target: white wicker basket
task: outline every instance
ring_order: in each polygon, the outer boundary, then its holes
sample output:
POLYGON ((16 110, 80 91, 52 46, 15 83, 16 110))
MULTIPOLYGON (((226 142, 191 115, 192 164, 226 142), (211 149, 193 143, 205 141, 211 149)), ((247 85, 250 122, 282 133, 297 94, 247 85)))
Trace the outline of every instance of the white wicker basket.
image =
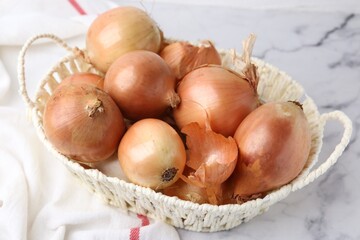
MULTIPOLYGON (((349 142, 352 130, 352 124, 349 118, 342 112, 336 111, 320 115, 312 99, 305 95, 302 87, 284 72, 258 59, 253 60, 257 66, 260 77, 258 92, 262 99, 267 101, 278 100, 282 101, 291 100, 302 100, 305 113, 311 126, 312 140, 311 152, 305 168, 298 177, 288 184, 272 192, 262 199, 257 199, 241 204, 233 204, 218 206, 206 204, 201 205, 179 199, 175 197, 169 197, 148 188, 138 186, 113 177, 108 177, 97 170, 86 169, 58 152, 45 137, 43 129, 42 117, 45 104, 60 81, 69 75, 76 72, 87 72, 100 73, 86 61, 77 48, 71 48, 62 40, 51 34, 42 34, 29 39, 24 45, 20 53, 18 63, 18 69, 20 88, 20 92, 31 114, 33 123, 42 142, 57 158, 61 160, 72 173, 93 192, 102 197, 107 203, 125 210, 141 214, 164 221, 174 226, 194 231, 211 232, 230 229, 241 224, 266 211, 272 205, 288 196, 292 192, 302 188, 313 181, 328 170, 338 159, 349 142), (24 58, 27 50, 35 41, 42 38, 46 38, 54 41, 70 52, 68 56, 60 60, 48 73, 40 83, 34 102, 29 96, 26 88, 24 68, 25 62, 24 58), (320 165, 316 169, 312 169, 317 160, 321 149, 324 127, 328 120, 337 120, 344 125, 344 132, 341 140, 327 160, 320 165)), ((236 69, 236 66, 228 66, 232 63, 226 60, 234 57, 230 51, 220 51, 225 65, 236 69)))

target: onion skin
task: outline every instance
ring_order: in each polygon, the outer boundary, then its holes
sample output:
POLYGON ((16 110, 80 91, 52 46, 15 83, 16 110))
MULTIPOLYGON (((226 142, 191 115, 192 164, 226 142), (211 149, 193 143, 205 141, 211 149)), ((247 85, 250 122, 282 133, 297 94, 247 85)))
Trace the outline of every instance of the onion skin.
POLYGON ((217 205, 222 202, 222 183, 226 181, 231 175, 237 163, 238 153, 238 149, 235 140, 231 137, 225 137, 212 131, 207 124, 207 128, 201 128, 198 123, 193 122, 180 129, 182 133, 186 134, 186 145, 188 149, 186 165, 193 170, 188 175, 183 177, 182 179, 192 185, 205 189, 208 200, 209 203, 217 205))
POLYGON ((113 62, 124 53, 136 50, 148 50, 158 53, 162 44, 162 34, 156 23, 154 21, 147 13, 137 8, 128 6, 126 7, 122 7, 114 8, 99 15, 93 22, 89 28, 86 38, 86 48, 91 62, 96 68, 105 73, 113 62))
POLYGON ((200 204, 209 203, 208 199, 206 189, 190 184, 186 182, 181 179, 179 179, 179 180, 170 186, 166 188, 162 191, 165 195, 171 196, 175 196, 183 200, 189 201, 200 204))
POLYGON ((176 107, 180 100, 178 96, 175 92, 175 88, 176 80, 170 69, 161 57, 153 52, 142 50, 128 52, 116 60, 111 66, 106 74, 104 84, 104 88, 116 102, 126 118, 133 120, 137 120, 147 118, 155 118, 160 116, 170 107, 176 107))
POLYGON ((232 182, 234 187, 234 194, 239 200, 250 199, 252 195, 257 195, 277 188, 288 183, 296 177, 304 167, 309 155, 311 144, 311 135, 308 123, 305 115, 300 106, 293 102, 270 102, 261 106, 247 116, 238 128, 234 136, 239 148, 239 157, 237 165, 232 178, 232 182))
POLYGON ((184 170, 186 159, 185 147, 180 137, 172 127, 163 121, 149 118, 138 121, 131 126, 125 134, 119 145, 118 152, 118 157, 120 165, 128 179, 132 182, 138 185, 158 190, 168 187, 177 181, 184 170))
POLYGON ((75 160, 88 163, 100 161, 104 160, 111 156, 116 150, 120 140, 125 131, 125 124, 121 112, 109 95, 103 91, 91 85, 83 83, 73 84, 69 83, 56 89, 47 103, 44 111, 43 120, 44 131, 47 138, 59 152, 75 160))
POLYGON ((238 156, 238 149, 235 140, 231 137, 226 138, 220 134, 215 133, 211 129, 201 128, 198 123, 193 122, 180 129, 182 133, 186 134, 186 144, 188 148, 188 157, 186 165, 195 170, 192 176, 190 176, 193 180, 198 182, 207 187, 221 184, 230 177, 236 165, 238 156))
POLYGON ((191 44, 187 42, 182 41, 180 42, 175 42, 168 45, 160 52, 160 55, 169 66, 178 80, 182 79, 187 73, 199 66, 206 64, 214 64, 221 65, 221 58, 219 54, 213 44, 209 41, 203 41, 200 46, 196 46, 191 44))
POLYGON ((258 106, 259 102, 256 91, 250 83, 232 71, 216 65, 203 66, 192 71, 183 78, 178 86, 177 91, 181 101, 178 107, 174 109, 173 113, 176 123, 180 129, 192 122, 198 122, 201 127, 205 127, 205 122, 209 119, 211 129, 215 132, 224 135, 225 137, 232 136, 243 119, 258 106))
POLYGON ((70 83, 72 84, 83 83, 87 83, 92 85, 100 89, 103 89, 104 87, 104 81, 103 77, 100 76, 92 73, 88 73, 82 72, 84 73, 75 73, 72 75, 64 79, 60 82, 59 86, 62 86, 70 83))

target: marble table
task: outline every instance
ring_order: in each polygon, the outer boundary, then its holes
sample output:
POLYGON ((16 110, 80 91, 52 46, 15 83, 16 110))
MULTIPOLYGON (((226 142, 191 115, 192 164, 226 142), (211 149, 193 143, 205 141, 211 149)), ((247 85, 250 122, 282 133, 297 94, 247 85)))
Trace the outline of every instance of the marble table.
MULTIPOLYGON (((318 12, 291 10, 250 10, 225 7, 211 7, 179 6, 162 5, 153 8, 153 15, 166 33, 176 38, 193 40, 212 39, 217 47, 241 49, 241 41, 251 32, 257 34, 257 41, 254 48, 254 56, 273 64, 289 74, 304 87, 306 92, 315 102, 321 114, 335 110, 342 110, 352 119, 354 128, 351 142, 335 166, 322 177, 302 190, 291 194, 288 198, 271 207, 269 211, 245 224, 226 232, 207 234, 178 230, 183 239, 331 239, 360 239, 360 230, 357 226, 360 216, 360 184, 359 169, 360 143, 358 139, 360 119, 360 15, 349 12, 318 12), (171 21, 167 20, 173 7, 177 11, 171 14, 171 21)), ((330 123, 326 128, 323 148, 320 155, 320 161, 326 159, 338 142, 342 132, 338 125, 330 123)))
MULTIPOLYGON (((267 212, 240 226, 228 231, 213 233, 199 233, 178 229, 181 239, 282 239, 351 240, 360 239, 359 221, 360 217, 360 176, 358 172, 360 168, 360 143, 358 137, 360 133, 360 16, 359 11, 350 12, 289 10, 283 9, 261 10, 226 7, 196 6, 160 3, 150 4, 145 3, 144 7, 148 9, 161 28, 169 37, 194 41, 205 39, 212 39, 218 48, 230 48, 241 49, 241 41, 251 33, 257 34, 257 39, 254 49, 254 56, 273 64, 290 75, 303 86, 306 92, 315 102, 321 114, 340 109, 352 119, 354 128, 350 144, 338 161, 329 171, 307 187, 291 194, 285 199, 270 208, 267 212)), ((326 159, 339 141, 343 130, 339 124, 329 123, 326 127, 323 147, 320 154, 320 162, 326 159)), ((1 57, 11 76, 16 76, 16 68, 13 59, 19 49, 15 47, 6 48, 2 47, 0 53, 1 57)), ((16 93, 16 86, 12 86, 11 93, 4 104, 13 107, 20 107, 20 101, 16 93)), ((84 36, 68 40, 72 44, 82 45, 84 36)), ((44 56, 39 56, 39 61, 44 56)))

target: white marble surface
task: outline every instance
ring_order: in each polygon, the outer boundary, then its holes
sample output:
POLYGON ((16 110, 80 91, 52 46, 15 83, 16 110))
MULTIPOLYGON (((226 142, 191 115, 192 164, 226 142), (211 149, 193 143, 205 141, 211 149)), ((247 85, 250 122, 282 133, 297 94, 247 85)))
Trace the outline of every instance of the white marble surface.
POLYGON ((288 9, 303 11, 319 11, 317 10, 326 11, 346 12, 348 11, 360 13, 360 6, 358 2, 353 0, 344 0, 340 1, 336 0, 319 0, 315 1, 307 0, 270 0, 272 1, 264 0, 253 0, 249 1, 229 0, 167 0, 142 0, 142 2, 153 3, 153 2, 160 3, 182 4, 204 6, 223 6, 257 10, 262 9, 281 9, 290 10, 288 9))
MULTIPOLYGON (((193 6, 178 4, 158 3, 144 3, 145 8, 149 10, 167 36, 186 40, 212 39, 218 48, 232 48, 241 49, 241 41, 251 32, 256 34, 258 38, 254 50, 254 56, 265 60, 286 72, 303 85, 307 93, 316 103, 321 113, 337 110, 343 111, 352 119, 354 128, 351 143, 335 165, 323 176, 302 190, 292 193, 289 197, 273 206, 264 214, 229 231, 214 233, 196 233, 178 229, 181 239, 274 239, 355 240, 360 239, 359 221, 360 217, 360 174, 360 143, 358 137, 360 133, 360 15, 355 11, 341 12, 289 10, 285 9, 251 10, 226 6, 193 6)), ((342 131, 339 125, 330 123, 326 128, 323 148, 320 155, 320 161, 325 160, 339 141, 342 131)), ((18 46, 0 46, 0 58, 12 79, 16 79, 16 57, 19 50, 18 46)), ((16 108, 24 108, 17 93, 17 84, 13 81, 6 99, 0 104, 16 108)), ((52 53, 60 55, 64 53, 49 46, 49 50, 37 56, 29 69, 36 64, 46 64, 57 59, 52 53)), ((81 45, 84 37, 69 39, 69 43, 81 45)), ((43 74, 35 70, 31 81, 35 83, 43 74)), ((133 4, 141 6, 138 2, 133 4)))

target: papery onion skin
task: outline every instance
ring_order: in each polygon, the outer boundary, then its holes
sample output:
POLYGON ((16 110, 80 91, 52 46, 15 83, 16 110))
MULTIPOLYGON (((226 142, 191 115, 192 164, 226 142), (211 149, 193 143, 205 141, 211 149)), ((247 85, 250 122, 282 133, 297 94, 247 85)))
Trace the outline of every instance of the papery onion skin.
POLYGON ((153 19, 145 12, 135 7, 127 6, 123 6, 121 7, 117 7, 103 13, 96 18, 91 25, 88 30, 86 38, 86 47, 91 63, 95 65, 96 68, 105 73, 113 62, 124 53, 135 50, 148 50, 158 53, 162 44, 162 33, 153 19))
POLYGON ((253 195, 260 194, 272 190, 290 182, 300 173, 306 163, 309 155, 311 144, 311 132, 305 115, 298 103, 290 102, 270 102, 263 105, 258 108, 246 117, 237 130, 234 136, 239 148, 239 159, 232 179, 234 186, 234 196, 240 199, 248 199, 253 195))
POLYGON ((137 120, 147 118, 154 118, 158 117, 162 114, 170 107, 176 107, 180 100, 178 96, 175 92, 175 88, 176 80, 170 69, 160 56, 152 52, 143 50, 128 52, 116 60, 111 66, 106 74, 104 84, 104 88, 117 103, 125 117, 133 120, 137 120))
POLYGON ((67 77, 60 82, 59 86, 62 86, 70 83, 74 84, 81 83, 87 83, 92 85, 101 89, 103 89, 104 85, 104 78, 96 74, 84 72, 80 73, 75 73, 67 77))
POLYGON ((192 122, 181 129, 182 133, 186 134, 187 158, 186 165, 193 170, 188 174, 181 178, 188 183, 205 189, 209 204, 219 205, 223 200, 222 183, 226 181, 231 175, 236 165, 238 156, 238 148, 235 140, 231 137, 224 137, 223 135, 213 132, 209 127, 207 123, 205 128, 201 128, 198 123, 192 122))
POLYGON ((118 157, 120 165, 128 179, 132 182, 138 185, 158 190, 162 189, 171 185, 177 181, 184 170, 186 159, 185 147, 180 137, 172 127, 163 121, 156 119, 147 118, 136 122, 126 132, 119 145, 118 152, 118 157))
POLYGON ((189 201, 200 204, 209 203, 208 199, 206 189, 185 182, 181 179, 179 179, 179 180, 170 186, 166 188, 162 191, 165 195, 171 196, 175 196, 183 200, 189 201))
POLYGON ((186 143, 188 150, 187 166, 195 170, 193 175, 193 179, 201 183, 202 185, 207 187, 221 184, 230 177, 236 165, 238 156, 238 149, 235 140, 231 137, 225 137, 212 131, 211 129, 201 128, 197 122, 193 122, 180 129, 182 133, 186 134, 186 143))
POLYGON ((125 125, 123 117, 120 110, 110 96, 100 89, 85 83, 72 84, 70 83, 62 86, 56 89, 48 101, 45 108, 43 116, 43 124, 46 137, 59 152, 75 160, 83 162, 95 162, 104 160, 111 156, 116 150, 120 140, 125 131, 125 125))
POLYGON ((209 41, 203 41, 202 45, 196 46, 188 42, 182 41, 171 43, 164 48, 160 53, 160 55, 169 66, 178 80, 182 79, 187 73, 199 66, 206 64, 214 64, 221 65, 221 58, 219 54, 213 44, 209 41))
POLYGON ((203 128, 208 117, 211 128, 214 132, 219 133, 227 137, 232 136, 243 119, 258 106, 259 102, 256 90, 250 85, 248 81, 242 78, 232 71, 216 65, 203 66, 192 71, 185 76, 178 85, 177 92, 181 100, 179 105, 173 112, 176 123, 181 128, 192 122, 198 122, 203 128))

